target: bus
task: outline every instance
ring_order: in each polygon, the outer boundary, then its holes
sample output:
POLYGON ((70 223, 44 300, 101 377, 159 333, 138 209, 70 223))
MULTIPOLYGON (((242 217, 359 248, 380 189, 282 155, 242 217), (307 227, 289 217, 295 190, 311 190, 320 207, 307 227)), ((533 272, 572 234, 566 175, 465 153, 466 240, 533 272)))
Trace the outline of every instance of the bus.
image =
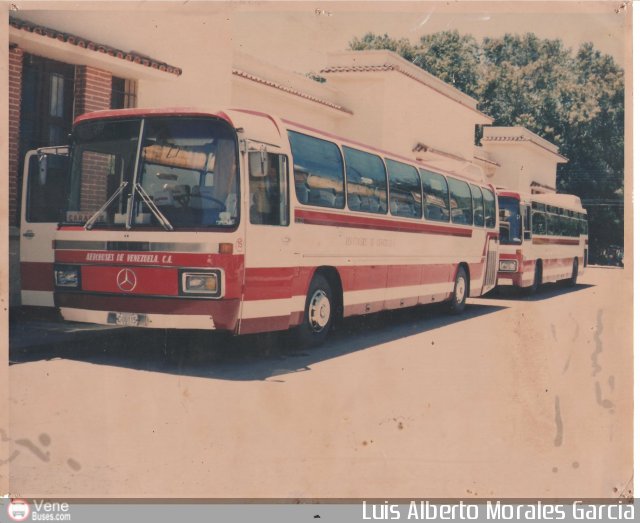
POLYGON ((239 109, 219 111, 188 109, 125 109, 89 113, 76 118, 71 136, 66 205, 54 236, 54 302, 65 320, 136 327, 220 330, 240 334, 294 329, 303 344, 320 344, 340 318, 443 301, 453 313, 462 313, 468 296, 479 296, 496 287, 498 264, 497 196, 493 186, 430 167, 426 164, 262 112, 239 109))
POLYGON ((500 247, 498 285, 516 286, 530 293, 536 292, 541 284, 565 280, 568 285, 575 285, 578 277, 583 274, 587 265, 588 253, 588 238, 587 215, 578 196, 563 194, 527 194, 501 189, 498 192, 500 247))

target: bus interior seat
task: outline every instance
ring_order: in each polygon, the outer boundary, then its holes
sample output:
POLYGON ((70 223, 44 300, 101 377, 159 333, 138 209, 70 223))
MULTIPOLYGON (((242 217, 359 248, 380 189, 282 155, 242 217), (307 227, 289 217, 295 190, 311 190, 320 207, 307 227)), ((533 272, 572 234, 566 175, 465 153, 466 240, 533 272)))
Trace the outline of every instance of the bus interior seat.
POLYGON ((237 206, 238 198, 236 193, 230 193, 225 200, 225 208, 227 212, 229 212, 232 218, 236 218, 238 209, 237 206))
POLYGON ((360 211, 365 210, 362 205, 362 200, 359 195, 355 194, 349 194, 348 197, 348 204, 350 209, 356 211, 360 211))

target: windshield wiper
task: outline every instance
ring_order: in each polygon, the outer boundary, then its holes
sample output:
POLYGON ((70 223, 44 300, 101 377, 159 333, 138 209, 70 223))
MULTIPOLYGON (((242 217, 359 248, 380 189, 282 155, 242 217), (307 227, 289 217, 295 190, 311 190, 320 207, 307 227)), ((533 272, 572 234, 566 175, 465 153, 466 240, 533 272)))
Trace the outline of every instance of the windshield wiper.
POLYGON ((113 194, 87 221, 84 225, 85 230, 90 230, 101 215, 109 206, 123 191, 128 184, 128 181, 123 181, 113 194))
POLYGON ((173 227, 167 218, 164 216, 148 193, 144 190, 139 183, 135 185, 135 191, 137 191, 141 198, 143 202, 147 205, 154 215, 165 229, 166 230, 173 231, 173 227))

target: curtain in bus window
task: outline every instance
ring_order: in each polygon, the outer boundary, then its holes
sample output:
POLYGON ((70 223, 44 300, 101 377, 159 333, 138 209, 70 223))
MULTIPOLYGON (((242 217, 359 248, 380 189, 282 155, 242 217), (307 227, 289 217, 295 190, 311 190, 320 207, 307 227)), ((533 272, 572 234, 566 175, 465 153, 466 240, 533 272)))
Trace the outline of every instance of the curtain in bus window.
POLYGON ((472 202, 470 189, 467 183, 454 178, 448 178, 449 183, 451 202, 451 209, 452 221, 453 223, 469 225, 473 224, 472 215, 472 202))
POLYGON ((439 174, 420 169, 420 173, 422 181, 424 212, 424 218, 431 220, 449 222, 450 214, 449 205, 449 191, 447 182, 445 177, 439 174))
MULTIPOLYGON (((287 184, 287 171, 286 156, 269 153, 267 157, 267 168, 265 173, 249 173, 250 209, 250 223, 265 225, 288 225, 287 184)), ((260 152, 252 152, 248 154, 260 155, 260 152)))
POLYGON ((288 132, 294 163, 294 174, 296 194, 300 202, 304 204, 335 208, 344 208, 345 203, 344 176, 342 157, 338 146, 331 142, 292 131, 288 132))
POLYGON ((479 187, 470 183, 471 194, 472 192, 473 214, 473 224, 480 227, 484 226, 484 210, 482 193, 479 187))
POLYGON ((347 201, 349 209, 356 211, 386 214, 387 210, 387 184, 385 167, 381 158, 375 155, 347 147, 343 147, 346 168, 347 182, 347 201))
POLYGON ((389 176, 389 204, 391 215, 413 218, 422 218, 422 192, 420 180, 417 170, 412 166, 386 158, 386 163, 389 176))
POLYGON ((533 227, 533 234, 542 235, 546 235, 547 232, 546 219, 545 215, 543 213, 534 211, 532 219, 533 227))
POLYGON ((480 188, 483 195, 484 204, 485 226, 488 228, 494 228, 496 224, 496 207, 494 194, 489 190, 485 188, 480 188))

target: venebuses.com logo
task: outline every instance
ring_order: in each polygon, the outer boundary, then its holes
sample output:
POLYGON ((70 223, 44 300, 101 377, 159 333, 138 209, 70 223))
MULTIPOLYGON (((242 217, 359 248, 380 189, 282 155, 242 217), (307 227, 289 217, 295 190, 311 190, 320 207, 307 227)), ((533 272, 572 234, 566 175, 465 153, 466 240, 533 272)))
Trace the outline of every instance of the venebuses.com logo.
POLYGON ((29 505, 25 500, 19 499, 12 499, 7 506, 7 513, 9 517, 12 521, 21 522, 27 520, 30 514, 30 509, 29 505))
POLYGON ((43 500, 34 500, 30 503, 23 499, 11 499, 7 506, 7 514, 11 521, 22 522, 27 520, 34 521, 71 521, 70 507, 68 503, 60 502, 47 502, 43 500))

